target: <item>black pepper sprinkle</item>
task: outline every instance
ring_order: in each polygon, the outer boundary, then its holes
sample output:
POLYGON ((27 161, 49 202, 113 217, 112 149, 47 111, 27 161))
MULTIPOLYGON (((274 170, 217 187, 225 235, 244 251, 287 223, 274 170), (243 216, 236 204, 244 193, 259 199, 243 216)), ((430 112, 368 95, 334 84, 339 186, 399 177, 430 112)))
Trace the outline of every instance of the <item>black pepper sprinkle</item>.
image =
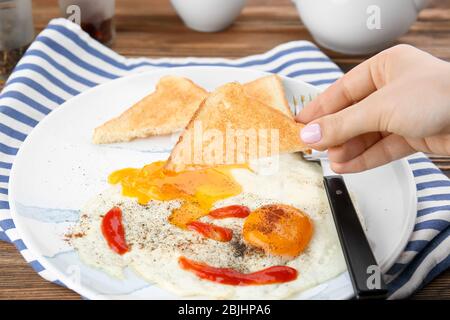
POLYGON ((233 249, 233 253, 234 257, 240 258, 244 256, 247 249, 246 245, 243 243, 239 241, 233 241, 229 244, 231 245, 233 249))

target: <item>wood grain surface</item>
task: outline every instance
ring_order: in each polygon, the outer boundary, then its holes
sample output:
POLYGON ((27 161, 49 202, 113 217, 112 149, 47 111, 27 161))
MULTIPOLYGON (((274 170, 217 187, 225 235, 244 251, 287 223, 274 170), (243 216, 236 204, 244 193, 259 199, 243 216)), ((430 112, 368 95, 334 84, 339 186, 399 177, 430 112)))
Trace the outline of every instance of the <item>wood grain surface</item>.
MULTIPOLYGON (((170 5, 168 0, 117 0, 116 15, 117 36, 112 48, 119 53, 131 57, 203 56, 236 57, 260 53, 284 42, 301 39, 312 40, 311 36, 299 19, 295 8, 290 0, 249 0, 241 15, 233 25, 225 31, 217 33, 198 33, 185 27, 170 5)), ((35 273, 11 244, 0 242, 0 299, 80 299, 79 295, 69 290, 47 282, 35 273)), ((412 26, 409 32, 400 38, 397 42, 411 44, 450 62, 450 0, 432 0, 428 8, 422 11, 417 22, 412 26)), ((448 270, 411 297, 417 299, 450 299, 450 270, 448 270)), ((60 13, 55 0, 33 0, 33 15, 36 32, 42 30, 51 18, 59 17, 60 13)), ((349 56, 324 50, 345 72, 369 57, 367 56, 349 56)), ((450 177, 450 171, 446 172, 450 177)))

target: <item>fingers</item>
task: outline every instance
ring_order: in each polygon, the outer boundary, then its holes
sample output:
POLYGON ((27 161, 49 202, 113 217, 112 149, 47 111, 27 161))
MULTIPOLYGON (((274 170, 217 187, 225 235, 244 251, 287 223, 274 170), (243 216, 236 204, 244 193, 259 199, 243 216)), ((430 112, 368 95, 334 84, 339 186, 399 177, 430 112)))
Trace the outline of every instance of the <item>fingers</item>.
POLYGON ((440 155, 450 155, 450 134, 440 134, 442 135, 437 135, 419 139, 408 139, 408 143, 416 150, 418 151, 440 155))
POLYGON ((360 64, 346 74, 326 90, 310 103, 298 114, 296 118, 299 122, 308 123, 318 118, 328 114, 334 113, 358 102, 376 90, 381 81, 382 74, 379 70, 383 70, 383 55, 379 54, 360 64))
POLYGON ((385 97, 384 92, 384 88, 373 93, 363 100, 349 107, 335 113, 324 116, 313 121, 304 127, 300 133, 301 139, 313 149, 320 150, 324 150, 341 145, 353 138, 366 133, 387 131, 385 129, 390 121, 390 117, 385 97))
POLYGON ((331 164, 331 168, 337 173, 354 173, 363 171, 374 168, 404 157, 411 154, 415 151, 407 142, 403 137, 393 134, 391 134, 373 145, 360 155, 346 162, 341 163, 333 162, 331 164))
POLYGON ((352 139, 340 146, 334 147, 328 149, 328 157, 331 162, 337 162, 339 163, 346 162, 358 156, 364 152, 370 147, 383 138, 380 133, 369 133, 356 137, 352 139))

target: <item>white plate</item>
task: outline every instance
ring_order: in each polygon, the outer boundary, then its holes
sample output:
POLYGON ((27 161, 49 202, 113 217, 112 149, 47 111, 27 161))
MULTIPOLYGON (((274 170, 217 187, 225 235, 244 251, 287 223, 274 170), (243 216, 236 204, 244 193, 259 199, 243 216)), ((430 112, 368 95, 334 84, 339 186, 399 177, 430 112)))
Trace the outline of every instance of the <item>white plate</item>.
MULTIPOLYGON (((109 298, 145 298, 156 299, 177 298, 171 294, 145 282, 131 272, 127 272, 126 280, 117 280, 80 262, 76 253, 62 239, 68 227, 78 220, 78 211, 89 198, 108 187, 106 178, 110 172, 123 167, 139 167, 158 159, 165 159, 176 140, 171 136, 158 137, 120 144, 98 146, 91 143, 92 132, 95 127, 119 113, 152 91, 162 75, 175 74, 184 76, 210 91, 224 83, 232 81, 246 82, 266 74, 262 72, 234 68, 212 67, 185 67, 135 75, 116 80, 94 88, 68 101, 50 114, 34 129, 23 144, 18 153, 11 172, 9 191, 9 196, 12 215, 22 239, 41 264, 70 288, 90 299, 109 298)), ((348 187, 355 197, 367 227, 367 234, 375 255, 383 270, 388 270, 405 246, 412 229, 416 212, 415 184, 407 162, 402 160, 365 173, 345 176, 348 187)), ((353 292, 347 272, 338 277, 298 295, 297 299, 343 299, 351 297, 353 292)), ((317 89, 301 81, 283 78, 289 102, 294 95, 318 94, 317 89)))

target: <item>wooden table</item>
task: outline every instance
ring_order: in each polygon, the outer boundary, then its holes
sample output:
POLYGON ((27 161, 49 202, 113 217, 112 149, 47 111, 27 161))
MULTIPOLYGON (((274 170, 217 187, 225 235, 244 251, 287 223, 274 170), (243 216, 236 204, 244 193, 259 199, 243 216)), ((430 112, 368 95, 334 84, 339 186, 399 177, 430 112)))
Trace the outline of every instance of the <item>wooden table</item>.
MULTIPOLYGON (((194 32, 185 27, 171 7, 168 0, 117 0, 116 18, 117 36, 113 49, 119 53, 128 56, 145 56, 156 57, 179 56, 209 56, 236 57, 263 52, 279 44, 289 41, 303 39, 312 40, 311 36, 299 20, 297 13, 290 0, 250 0, 241 15, 231 28, 219 33, 210 34, 194 32)), ((69 290, 47 282, 42 279, 26 264, 21 256, 12 245, 0 242, 0 299, 79 299, 79 295, 69 290)), ((411 28, 410 32, 400 38, 399 42, 408 43, 425 50, 443 59, 450 61, 450 0, 432 0, 431 6, 421 12, 419 19, 411 28)), ((450 269, 417 293, 412 298, 423 299, 450 299, 450 269)), ((37 33, 44 28, 50 19, 59 16, 59 11, 54 0, 33 0, 34 21, 37 33)), ((368 57, 366 56, 349 56, 324 50, 344 70, 348 70, 368 57)))

